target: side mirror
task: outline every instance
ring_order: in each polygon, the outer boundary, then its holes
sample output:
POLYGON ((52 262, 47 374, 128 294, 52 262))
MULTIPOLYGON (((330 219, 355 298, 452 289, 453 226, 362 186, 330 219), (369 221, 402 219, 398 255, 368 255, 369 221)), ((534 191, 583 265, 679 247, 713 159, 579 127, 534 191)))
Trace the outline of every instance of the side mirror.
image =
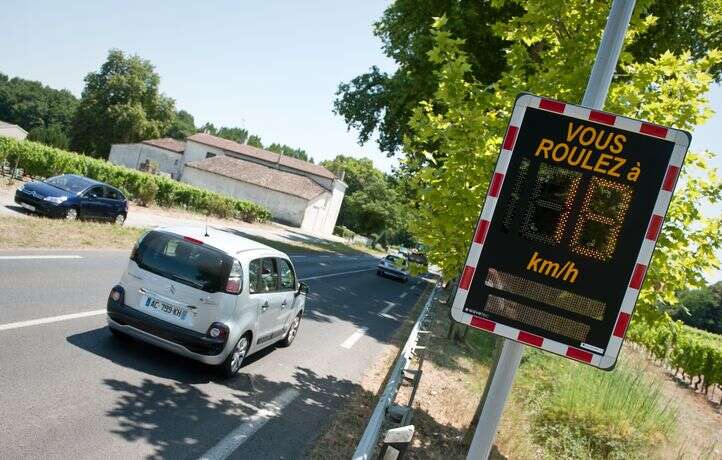
POLYGON ((302 294, 307 295, 309 292, 309 288, 307 284, 303 282, 300 282, 298 286, 298 289, 296 293, 296 296, 298 296, 302 294))

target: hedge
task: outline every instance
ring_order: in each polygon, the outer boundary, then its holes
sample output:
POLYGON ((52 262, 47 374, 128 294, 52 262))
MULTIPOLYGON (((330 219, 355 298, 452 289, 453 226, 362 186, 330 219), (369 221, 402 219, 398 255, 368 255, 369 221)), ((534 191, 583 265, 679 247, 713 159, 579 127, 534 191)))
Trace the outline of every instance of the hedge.
POLYGON ((642 345, 657 359, 665 363, 675 371, 675 375, 681 372, 688 375, 696 390, 701 382, 705 395, 712 386, 722 386, 722 336, 697 329, 683 324, 680 321, 651 325, 634 321, 627 334, 629 339, 642 345))
POLYGON ((167 207, 178 207, 192 211, 225 218, 230 217, 241 219, 247 222, 270 220, 271 214, 266 208, 249 201, 236 199, 167 178, 112 164, 106 161, 28 141, 20 141, 0 137, 0 160, 7 160, 13 167, 16 163, 27 175, 49 177, 66 173, 78 174, 110 184, 122 190, 128 198, 135 200, 144 205, 154 202, 167 207))

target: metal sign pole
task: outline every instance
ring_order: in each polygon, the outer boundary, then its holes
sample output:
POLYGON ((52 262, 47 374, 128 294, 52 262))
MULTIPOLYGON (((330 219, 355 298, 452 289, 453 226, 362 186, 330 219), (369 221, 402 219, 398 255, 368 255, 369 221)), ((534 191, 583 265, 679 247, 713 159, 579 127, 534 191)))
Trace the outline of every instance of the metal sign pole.
MULTIPOLYGON (((484 399, 479 403, 483 406, 471 445, 466 460, 475 460, 488 459, 498 427, 502 412, 523 353, 524 345, 504 338, 501 352, 498 356, 498 361, 494 362, 486 386, 484 399)), ((594 109, 602 109, 604 104, 619 57, 628 25, 635 5, 635 0, 613 0, 609 15, 582 101, 582 105, 594 109)))

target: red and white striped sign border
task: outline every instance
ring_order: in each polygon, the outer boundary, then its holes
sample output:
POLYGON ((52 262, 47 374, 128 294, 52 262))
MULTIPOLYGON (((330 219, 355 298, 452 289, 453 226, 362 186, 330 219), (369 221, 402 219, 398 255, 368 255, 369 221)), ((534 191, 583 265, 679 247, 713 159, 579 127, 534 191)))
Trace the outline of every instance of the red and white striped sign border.
POLYGON ((485 201, 452 307, 452 318, 461 323, 603 369, 611 369, 615 364, 641 287, 674 190, 689 142, 686 132, 649 123, 529 94, 523 94, 517 99, 485 201), (537 108, 579 119, 608 125, 623 130, 668 140, 675 144, 659 194, 643 241, 611 336, 604 355, 594 353, 463 312, 468 292, 485 240, 525 112, 528 107, 537 108))

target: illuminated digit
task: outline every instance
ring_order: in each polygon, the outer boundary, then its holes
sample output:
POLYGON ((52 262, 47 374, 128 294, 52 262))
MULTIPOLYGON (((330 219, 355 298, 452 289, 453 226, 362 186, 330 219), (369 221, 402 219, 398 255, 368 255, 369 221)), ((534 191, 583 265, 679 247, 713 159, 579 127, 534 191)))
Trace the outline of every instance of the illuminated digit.
POLYGON ((516 209, 520 198, 520 194, 528 171, 530 161, 527 159, 522 159, 513 186, 510 196, 506 215, 503 222, 504 229, 508 232, 515 217, 516 213, 516 209))
POLYGON ((608 261, 614 254, 621 229, 631 202, 633 191, 632 187, 597 177, 593 177, 590 182, 589 188, 583 202, 579 219, 574 229, 571 242, 571 251, 603 261, 608 261))
POLYGON ((526 238, 555 245, 561 241, 582 174, 556 166, 541 162, 533 190, 531 200, 524 219, 520 234, 526 238))

